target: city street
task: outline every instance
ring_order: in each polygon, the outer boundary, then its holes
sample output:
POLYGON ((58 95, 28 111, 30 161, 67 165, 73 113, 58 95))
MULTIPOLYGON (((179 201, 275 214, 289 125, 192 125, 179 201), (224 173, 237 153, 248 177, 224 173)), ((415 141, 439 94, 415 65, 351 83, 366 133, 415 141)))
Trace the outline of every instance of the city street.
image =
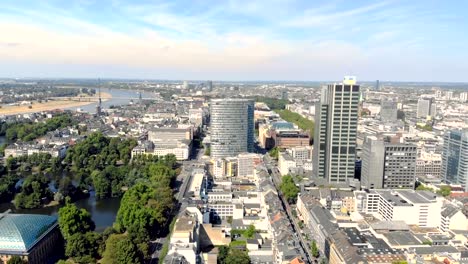
MULTIPOLYGON (((180 174, 176 176, 174 187, 174 197, 177 201, 173 210, 168 218, 167 226, 172 221, 173 217, 177 217, 178 213, 184 208, 184 195, 190 183, 191 175, 193 169, 197 167, 196 165, 202 162, 202 158, 204 153, 204 149, 196 149, 193 156, 197 159, 195 159, 181 162, 181 170, 180 174)), ((157 239, 151 242, 150 247, 151 257, 150 264, 158 264, 160 252, 166 242, 169 238, 170 232, 165 236, 157 239)))
POLYGON ((294 231, 299 240, 302 250, 305 254, 308 263, 313 263, 312 260, 314 259, 311 253, 307 242, 305 239, 297 222, 297 220, 292 213, 291 207, 287 201, 283 196, 280 190, 281 176, 277 170, 276 161, 272 159, 269 155, 265 155, 265 164, 268 170, 271 171, 271 176, 274 184, 277 190, 282 203, 283 207, 286 211, 290 222, 291 222, 294 231))

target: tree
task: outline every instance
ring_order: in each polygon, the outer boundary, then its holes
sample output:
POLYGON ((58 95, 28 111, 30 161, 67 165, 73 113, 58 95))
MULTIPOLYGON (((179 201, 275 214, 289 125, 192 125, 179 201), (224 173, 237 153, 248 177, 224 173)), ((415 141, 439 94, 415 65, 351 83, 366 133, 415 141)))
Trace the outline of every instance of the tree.
POLYGON ((299 193, 299 189, 295 184, 292 176, 288 175, 287 175, 282 178, 282 182, 280 186, 280 189, 286 199, 287 199, 288 203, 295 203, 298 193, 299 193))
POLYGON ((287 110, 275 110, 280 116, 283 119, 287 121, 295 124, 300 128, 305 131, 309 131, 310 135, 310 139, 312 140, 314 135, 314 122, 311 120, 300 115, 300 114, 287 110))
POLYGON ((60 229, 63 236, 67 241, 73 234, 80 233, 84 234, 95 229, 95 225, 91 218, 91 214, 85 209, 78 209, 75 205, 71 203, 67 203, 64 207, 60 208, 59 213, 58 220, 60 229))
POLYGON ((112 234, 106 242, 106 248, 104 253, 103 258, 101 263, 106 264, 134 263, 142 263, 142 258, 140 254, 138 248, 129 237, 125 234, 112 234))
POLYGON ((206 147, 205 150, 204 155, 209 156, 211 155, 211 147, 206 147))
POLYGON ((445 186, 441 186, 439 190, 438 189, 437 194, 439 194, 443 196, 443 197, 447 197, 450 196, 451 192, 451 187, 447 185, 443 185, 445 186))
POLYGON ((255 226, 251 224, 251 226, 250 224, 247 230, 246 229, 244 233, 245 237, 249 238, 253 238, 254 234, 255 236, 256 231, 255 226))
POLYGON ((80 263, 88 263, 93 260, 99 257, 98 251, 99 249, 99 245, 102 244, 102 237, 98 233, 92 232, 88 232, 84 234, 82 233, 76 233, 70 236, 67 241, 66 246, 65 252, 66 256, 73 258, 74 261, 80 263))
POLYGON ((275 147, 269 151, 269 155, 273 158, 278 159, 279 155, 279 148, 277 147, 275 147))
POLYGON ((228 264, 248 264, 250 263, 250 259, 247 253, 247 252, 240 250, 231 248, 229 253, 227 257, 225 259, 225 263, 228 264))
POLYGON ((27 177, 24 181, 20 193, 16 195, 15 200, 15 206, 18 208, 38 208, 42 206, 43 198, 47 199, 52 198, 52 194, 48 187, 49 180, 43 175, 35 174, 37 175, 32 175, 27 177))
POLYGON ((311 249, 313 257, 318 258, 319 256, 319 251, 315 240, 313 240, 311 244, 311 249))
POLYGON ((5 263, 10 264, 25 264, 28 262, 24 260, 21 257, 17 256, 13 256, 5 263))
POLYGON ((226 259, 229 253, 229 247, 225 246, 220 246, 218 249, 217 263, 220 264, 224 264, 226 263, 226 259))

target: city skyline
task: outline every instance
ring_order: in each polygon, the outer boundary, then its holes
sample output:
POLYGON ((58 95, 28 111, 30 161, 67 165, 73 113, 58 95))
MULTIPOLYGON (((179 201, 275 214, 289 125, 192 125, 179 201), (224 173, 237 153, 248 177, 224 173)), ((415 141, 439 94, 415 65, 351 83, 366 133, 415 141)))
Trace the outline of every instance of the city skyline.
POLYGON ((468 69, 468 53, 463 49, 468 43, 468 38, 461 33, 468 23, 462 13, 464 2, 449 6, 443 3, 420 1, 405 2, 401 1, 352 1, 317 2, 297 1, 292 2, 279 0, 273 3, 265 1, 206 1, 194 3, 186 1, 161 2, 95 1, 73 1, 60 3, 49 1, 19 1, 0 4, 0 24, 4 37, 0 44, 0 77, 93 78, 100 76, 106 78, 246 80, 295 80, 299 81, 340 80, 344 73, 357 75, 360 80, 465 82, 464 74, 468 69))

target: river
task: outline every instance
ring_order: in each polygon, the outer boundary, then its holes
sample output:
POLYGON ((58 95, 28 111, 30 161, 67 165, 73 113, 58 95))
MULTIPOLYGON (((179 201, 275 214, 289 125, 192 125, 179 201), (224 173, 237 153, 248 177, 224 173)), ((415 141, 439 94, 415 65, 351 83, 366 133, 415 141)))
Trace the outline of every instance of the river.
MULTIPOLYGON (((111 106, 116 106, 125 105, 129 104, 132 99, 136 103, 139 99, 139 92, 130 90, 114 89, 102 88, 100 92, 112 94, 112 98, 108 99, 107 101, 103 101, 102 104, 103 109, 109 108, 111 106)), ((77 110, 78 108, 86 112, 95 113, 96 109, 97 103, 92 103, 87 105, 78 107, 71 107, 65 109, 73 110, 77 110)), ((142 92, 142 98, 154 98, 154 94, 147 92, 142 92)))

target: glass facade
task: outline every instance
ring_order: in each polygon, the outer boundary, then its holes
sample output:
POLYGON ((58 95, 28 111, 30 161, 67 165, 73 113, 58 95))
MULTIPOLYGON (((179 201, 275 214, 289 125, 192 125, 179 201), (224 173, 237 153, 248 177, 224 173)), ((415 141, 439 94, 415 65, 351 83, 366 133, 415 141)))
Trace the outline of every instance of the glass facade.
POLYGON ((254 103, 252 100, 242 99, 215 99, 210 102, 211 136, 211 157, 218 158, 232 157, 244 152, 253 152, 254 148, 254 103))
POLYGON ((442 159, 442 176, 444 181, 448 183, 457 184, 461 184, 467 192, 468 190, 468 131, 453 130, 446 133, 444 137, 444 149, 442 159))

